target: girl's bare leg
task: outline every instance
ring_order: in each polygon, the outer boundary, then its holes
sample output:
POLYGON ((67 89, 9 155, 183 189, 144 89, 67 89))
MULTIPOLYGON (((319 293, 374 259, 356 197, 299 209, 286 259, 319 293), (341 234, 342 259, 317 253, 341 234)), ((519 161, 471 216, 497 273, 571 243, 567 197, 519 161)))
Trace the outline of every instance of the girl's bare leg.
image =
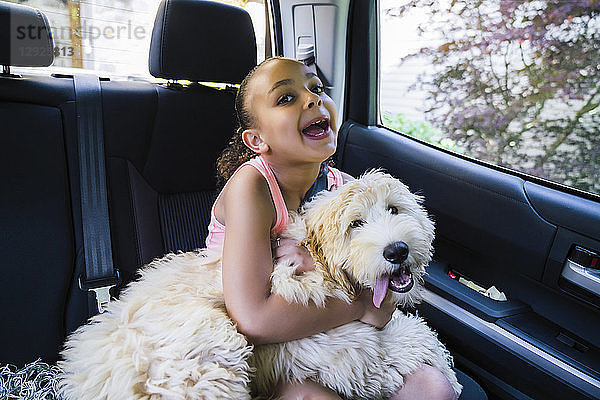
POLYGON ((403 400, 407 399, 416 400, 456 400, 456 395, 448 379, 437 369, 428 365, 423 365, 422 367, 404 378, 404 386, 389 399, 392 400, 403 400))
POLYGON ((282 383, 278 385, 277 392, 282 400, 342 400, 335 392, 312 381, 306 381, 302 383, 282 383))

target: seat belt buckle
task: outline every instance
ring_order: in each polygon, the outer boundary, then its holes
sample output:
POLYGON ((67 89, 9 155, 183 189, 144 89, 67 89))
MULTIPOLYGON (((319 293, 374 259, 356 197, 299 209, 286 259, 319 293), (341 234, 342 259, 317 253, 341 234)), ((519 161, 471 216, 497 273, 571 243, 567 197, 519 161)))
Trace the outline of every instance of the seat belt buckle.
POLYGON ((88 290, 95 292, 97 302, 98 312, 103 313, 109 305, 110 301, 110 289, 116 285, 112 285, 110 286, 106 286, 98 288, 92 288, 88 290))
POLYGON ((82 276, 79 277, 79 286, 81 290, 94 293, 97 304, 97 308, 99 313, 105 312, 111 300, 110 289, 118 285, 121 281, 119 271, 115 269, 116 276, 109 278, 91 280, 87 280, 82 276))

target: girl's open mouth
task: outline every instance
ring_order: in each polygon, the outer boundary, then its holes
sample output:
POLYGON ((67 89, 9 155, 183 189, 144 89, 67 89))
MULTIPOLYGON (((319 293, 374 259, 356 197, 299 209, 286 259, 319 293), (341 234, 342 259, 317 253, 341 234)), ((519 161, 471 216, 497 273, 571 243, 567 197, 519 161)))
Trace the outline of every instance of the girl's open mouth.
POLYGON ((302 134, 312 139, 321 139, 329 136, 330 132, 331 132, 330 128, 329 119, 325 117, 319 117, 309 122, 301 131, 302 134))

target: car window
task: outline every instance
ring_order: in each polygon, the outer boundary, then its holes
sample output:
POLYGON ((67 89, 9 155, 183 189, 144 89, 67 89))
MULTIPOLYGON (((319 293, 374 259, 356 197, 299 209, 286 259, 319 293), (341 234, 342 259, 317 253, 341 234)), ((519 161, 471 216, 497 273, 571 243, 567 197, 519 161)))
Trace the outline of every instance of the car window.
MULTIPOLYGON (((90 0, 78 2, 63 0, 8 0, 40 9, 47 16, 54 40, 54 50, 55 58, 51 70, 68 73, 71 68, 84 69, 113 77, 138 78, 144 79, 151 78, 148 67, 148 58, 150 42, 156 13, 160 0, 90 0)), ((253 21, 257 42, 257 60, 265 59, 265 0, 224 0, 220 2, 239 6, 248 11, 253 21)))
POLYGON ((380 84, 379 91, 380 121, 385 126, 444 148, 464 155, 600 195, 600 90, 598 86, 600 75, 600 6, 595 2, 548 1, 510 1, 460 2, 448 0, 379 0, 380 37, 380 84))

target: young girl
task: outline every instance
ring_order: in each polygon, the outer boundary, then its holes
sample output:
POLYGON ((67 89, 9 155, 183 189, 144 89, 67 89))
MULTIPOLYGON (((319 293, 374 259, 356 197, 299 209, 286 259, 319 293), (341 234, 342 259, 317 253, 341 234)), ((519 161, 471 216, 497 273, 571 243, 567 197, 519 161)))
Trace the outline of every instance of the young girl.
MULTIPOLYGON (((278 57, 268 59, 251 71, 241 84, 236 100, 236 111, 240 128, 218 162, 218 172, 226 183, 213 207, 207 242, 209 248, 222 248, 223 288, 226 307, 241 332, 254 344, 274 343, 302 338, 357 320, 382 328, 391 318, 394 308, 388 304, 378 309, 372 305, 372 293, 366 291, 350 305, 338 299, 329 301, 326 308, 288 303, 278 296, 270 295, 270 275, 273 269, 273 258, 294 258, 299 266, 298 273, 315 267, 309 253, 291 240, 270 240, 283 232, 287 223, 287 211, 298 209, 305 195, 326 181, 328 190, 353 178, 321 164, 336 151, 337 129, 335 104, 325 93, 320 79, 299 61, 278 57)), ((451 385, 441 373, 430 367, 424 367, 405 378, 405 386, 392 398, 451 399, 455 397, 451 385)), ((334 392, 313 382, 295 383, 281 382, 277 394, 285 399, 340 399, 334 392)))

